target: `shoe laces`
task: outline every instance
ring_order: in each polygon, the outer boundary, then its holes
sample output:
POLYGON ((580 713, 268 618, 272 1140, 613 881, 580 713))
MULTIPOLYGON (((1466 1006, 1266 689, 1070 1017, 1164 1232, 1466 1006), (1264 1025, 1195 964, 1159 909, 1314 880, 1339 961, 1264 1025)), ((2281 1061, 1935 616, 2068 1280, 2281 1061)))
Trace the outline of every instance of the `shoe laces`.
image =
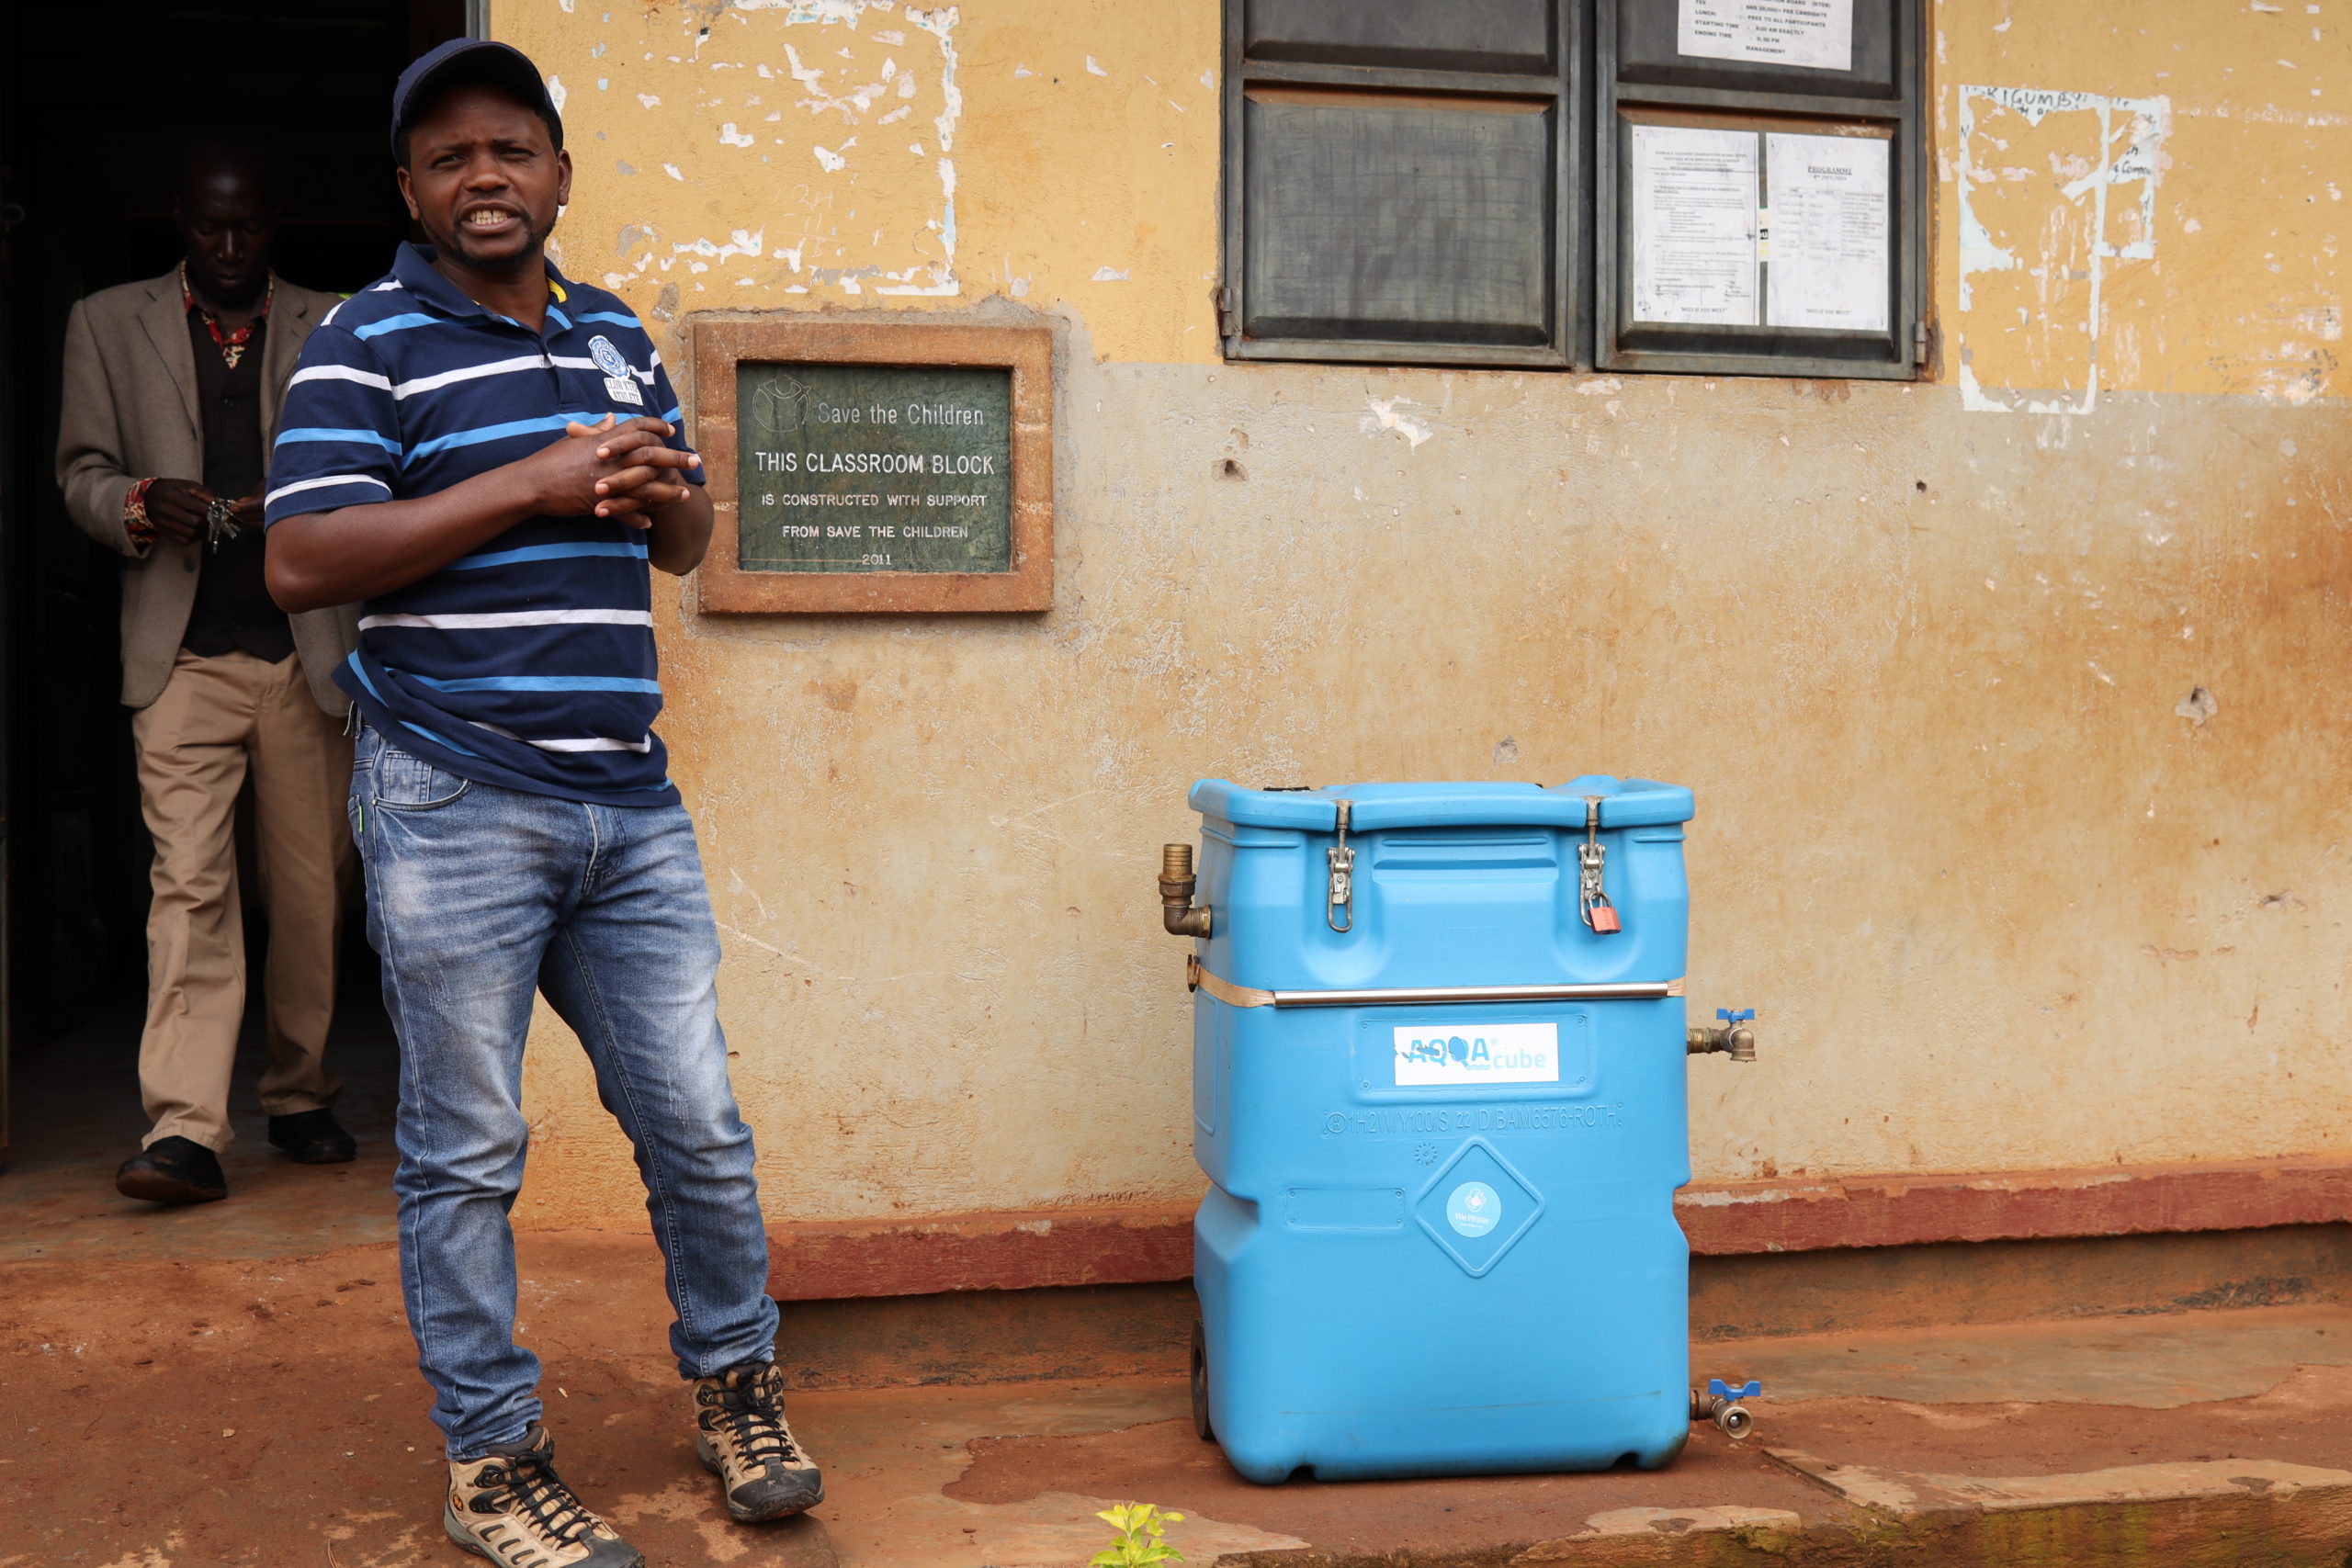
POLYGON ((599 1520, 559 1477, 548 1456, 527 1453, 503 1458, 499 1466, 483 1472, 480 1479, 487 1483, 471 1505, 479 1512, 514 1511, 523 1516, 545 1540, 559 1544, 571 1544, 595 1529, 599 1520))
POLYGON ((731 1382, 723 1379, 700 1393, 705 1408, 701 1420, 706 1428, 725 1427, 731 1436, 739 1457, 748 1464, 764 1467, 771 1464, 794 1462, 801 1458, 784 1416, 782 1374, 771 1362, 753 1374, 731 1382))

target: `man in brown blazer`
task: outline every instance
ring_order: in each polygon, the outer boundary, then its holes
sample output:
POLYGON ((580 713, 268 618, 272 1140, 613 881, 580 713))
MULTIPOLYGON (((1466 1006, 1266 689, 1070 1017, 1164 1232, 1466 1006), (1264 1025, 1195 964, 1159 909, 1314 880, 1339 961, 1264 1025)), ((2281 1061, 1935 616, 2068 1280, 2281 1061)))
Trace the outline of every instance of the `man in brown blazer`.
POLYGON ((288 617, 270 599, 263 580, 263 489, 277 414, 304 338, 340 301, 277 278, 267 265, 275 218, 258 157, 231 144, 195 147, 183 165, 175 208, 187 260, 164 277, 103 290, 74 305, 66 331, 58 477, 76 525, 124 558, 121 625, 124 704, 131 707, 144 817, 154 841, 147 1010, 139 1062, 142 1100, 153 1127, 116 1179, 123 1194, 160 1202, 200 1202, 227 1195, 218 1155, 232 1139, 226 1107, 246 989, 233 825, 235 799, 251 773, 259 880, 270 928, 265 987, 269 1062, 258 1086, 272 1143, 302 1164, 349 1161, 356 1148, 330 1109, 339 1087, 322 1060, 334 1004, 340 875, 352 852, 344 810, 351 765, 345 699, 329 679, 356 636, 354 611, 323 609, 288 617))

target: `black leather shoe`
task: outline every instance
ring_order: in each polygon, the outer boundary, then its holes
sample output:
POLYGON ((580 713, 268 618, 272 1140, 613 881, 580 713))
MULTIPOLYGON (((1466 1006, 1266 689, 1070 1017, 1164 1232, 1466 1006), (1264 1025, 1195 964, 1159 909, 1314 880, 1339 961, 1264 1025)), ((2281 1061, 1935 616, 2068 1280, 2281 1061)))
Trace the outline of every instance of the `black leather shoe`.
POLYGON ((356 1145, 354 1137, 339 1124, 330 1110, 321 1109, 305 1112, 268 1117, 267 1141, 297 1163, 317 1165, 349 1162, 356 1158, 356 1145))
POLYGON ((124 1163, 118 1171, 117 1190, 126 1196, 158 1203, 186 1204, 218 1201, 228 1196, 225 1178, 215 1152, 187 1138, 175 1135, 161 1138, 124 1163))

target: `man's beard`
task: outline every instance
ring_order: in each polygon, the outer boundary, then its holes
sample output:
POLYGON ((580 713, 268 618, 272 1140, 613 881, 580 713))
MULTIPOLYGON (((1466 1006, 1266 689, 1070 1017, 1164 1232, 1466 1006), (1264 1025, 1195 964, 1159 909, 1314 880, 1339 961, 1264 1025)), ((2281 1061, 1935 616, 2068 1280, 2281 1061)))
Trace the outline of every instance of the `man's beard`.
POLYGON ((552 219, 542 227, 532 222, 526 213, 526 223, 530 224, 528 244, 512 256, 486 257, 470 251, 466 245, 462 223, 458 225, 441 247, 453 258, 476 272, 492 276, 521 272, 540 264, 541 253, 554 225, 552 219))

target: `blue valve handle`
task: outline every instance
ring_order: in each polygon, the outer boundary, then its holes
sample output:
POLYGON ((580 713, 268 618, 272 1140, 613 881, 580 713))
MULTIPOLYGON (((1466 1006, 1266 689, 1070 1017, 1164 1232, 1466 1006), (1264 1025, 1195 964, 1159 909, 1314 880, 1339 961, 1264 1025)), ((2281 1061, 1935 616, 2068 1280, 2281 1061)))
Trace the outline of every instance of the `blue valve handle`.
POLYGON ((1752 1021, 1757 1014, 1753 1008, 1736 1010, 1719 1008, 1716 1012, 1718 1020, 1728 1023, 1733 1023, 1752 1021))
POLYGON ((1743 1387, 1732 1387, 1720 1378, 1709 1380, 1708 1392, 1711 1397, 1724 1399, 1741 1400, 1759 1397, 1762 1392, 1760 1382, 1749 1379, 1743 1387))

